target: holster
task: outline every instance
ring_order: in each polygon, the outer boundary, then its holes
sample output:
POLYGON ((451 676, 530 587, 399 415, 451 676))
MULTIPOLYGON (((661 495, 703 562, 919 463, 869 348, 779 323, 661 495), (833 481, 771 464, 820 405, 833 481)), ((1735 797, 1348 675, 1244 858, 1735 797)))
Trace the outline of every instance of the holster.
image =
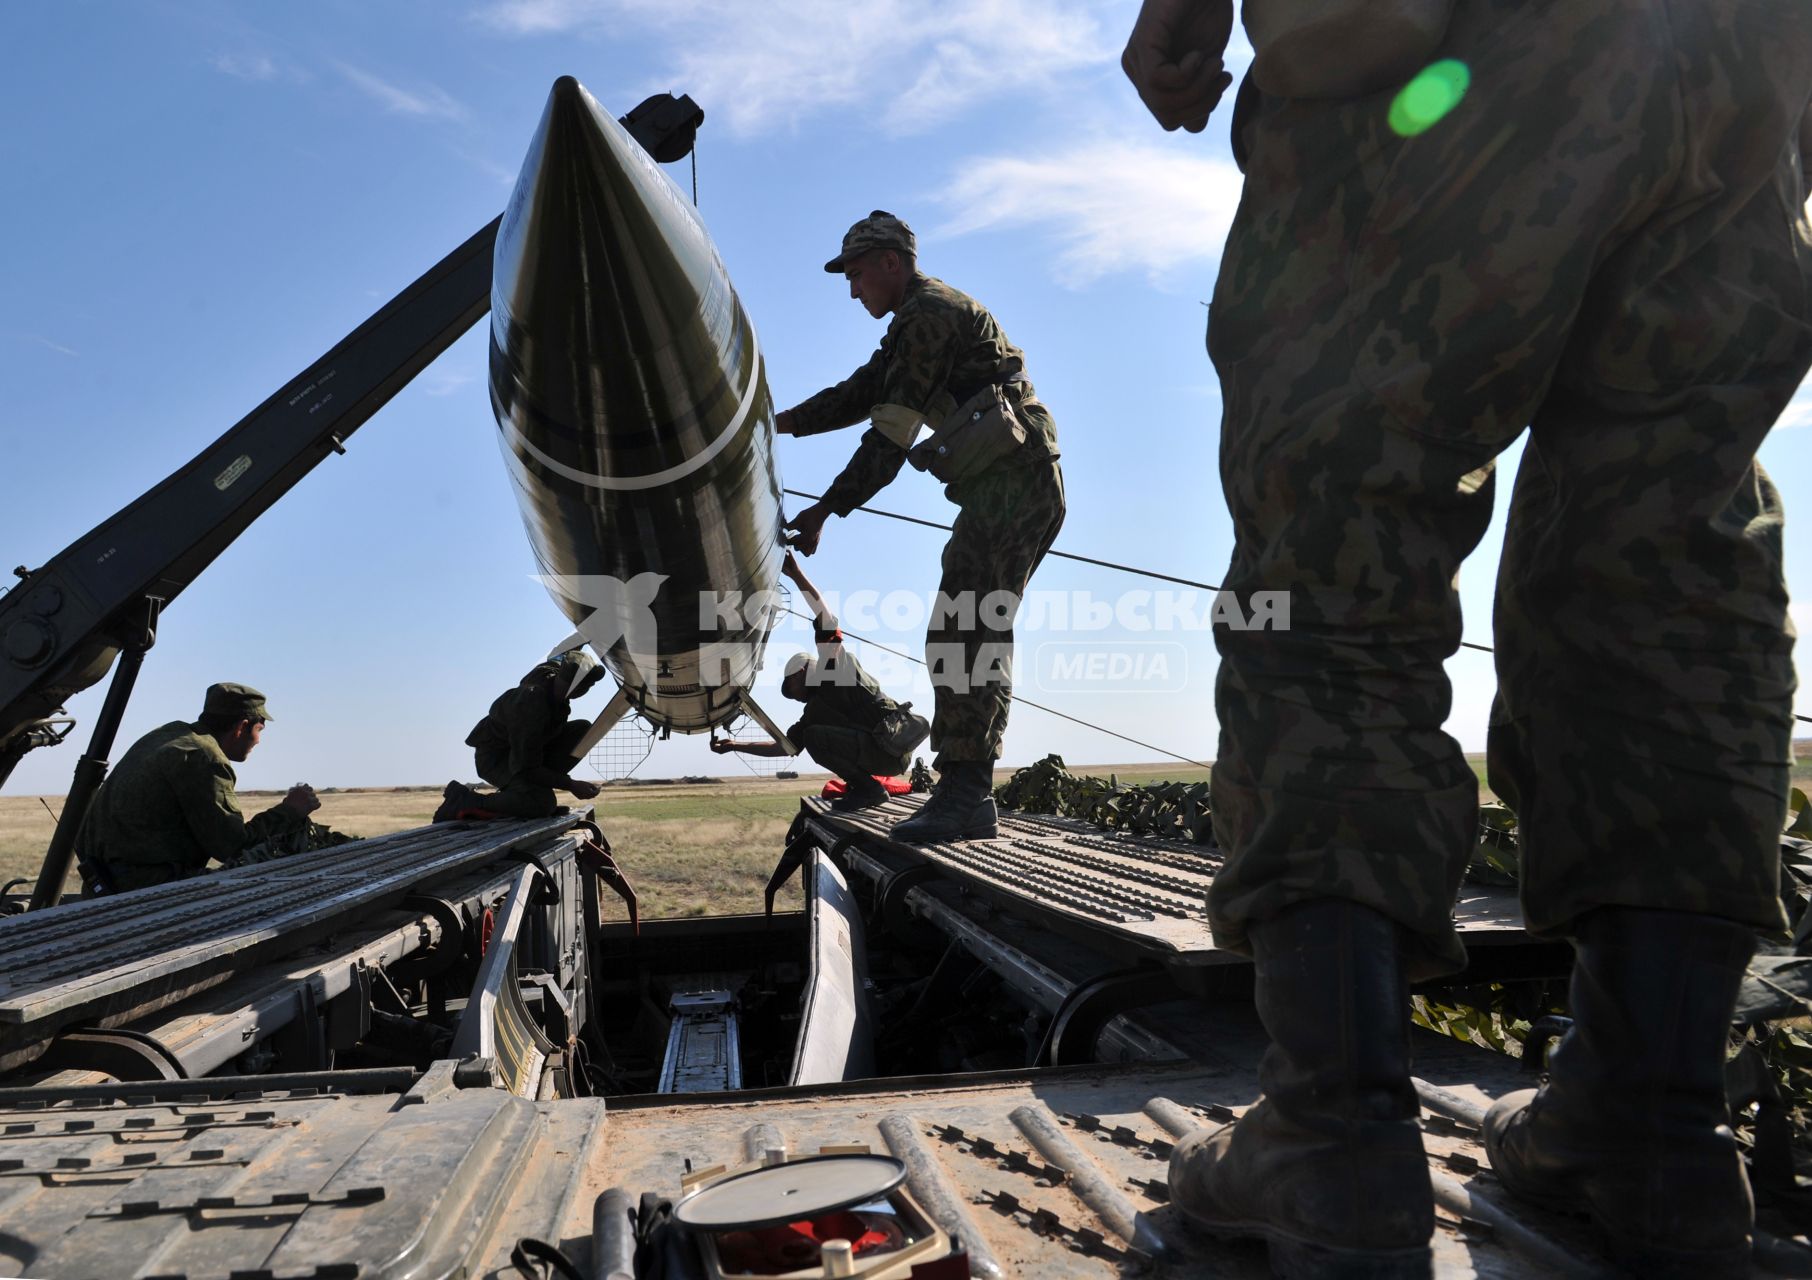
POLYGON ((977 391, 927 437, 908 451, 907 460, 918 470, 925 471, 944 484, 953 484, 972 478, 1024 444, 1028 436, 1002 384, 991 382, 977 391))

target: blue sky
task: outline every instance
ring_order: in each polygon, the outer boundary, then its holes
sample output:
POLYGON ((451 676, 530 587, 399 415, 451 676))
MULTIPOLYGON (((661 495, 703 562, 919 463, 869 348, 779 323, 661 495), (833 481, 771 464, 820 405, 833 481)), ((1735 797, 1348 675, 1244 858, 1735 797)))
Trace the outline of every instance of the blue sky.
MULTIPOLYGON (((1213 583, 1227 562, 1231 536, 1214 471, 1220 403, 1203 349, 1204 306, 1238 190, 1221 115, 1202 136, 1166 136, 1146 117, 1116 63, 1135 5, 1071 0, 499 0, 495 3, 66 3, 0 8, 0 39, 12 54, 0 91, 7 304, 0 316, 0 552, 6 564, 39 565, 200 449, 501 208, 554 78, 571 73, 618 113, 655 91, 689 92, 708 113, 697 154, 700 207, 762 338, 775 400, 790 405, 860 364, 882 332, 820 267, 852 219, 886 207, 914 224, 925 269, 978 296, 1002 319, 1060 425, 1071 508, 1059 548, 1213 583)), ((244 786, 433 784, 472 772, 463 737, 491 699, 569 629, 539 583, 494 440, 481 323, 231 548, 167 613, 121 737, 194 713, 210 680, 237 679, 264 689, 278 718, 240 775, 244 786)), ((1213 646, 1202 631, 1169 635, 1165 679, 1028 692, 1041 701, 1197 759, 1213 757, 1213 646)), ((811 573, 833 592, 932 589, 941 535, 860 515, 831 524, 811 573)), ((1022 707, 1006 739, 1009 763, 1058 750, 1074 763, 1155 759, 1152 753, 1022 707)), ((1762 454, 1795 509, 1812 474, 1812 393, 1803 393, 1762 454)), ((1453 732, 1480 749, 1493 680, 1488 656, 1464 651, 1449 664, 1456 686, 1453 732)), ((816 493, 856 443, 853 432, 779 444, 784 483, 816 493)), ((1108 601, 1147 584, 1105 570, 1051 560, 1034 586, 1108 601)), ((1488 642, 1489 592, 1501 530, 1495 527, 1462 576, 1470 639, 1488 642)), ((11 793, 62 792, 78 752, 69 746, 29 757, 6 787, 11 793)), ((877 504, 935 520, 953 514, 931 479, 907 471, 877 504)), ((644 773, 722 772, 700 738, 659 744, 644 773)), ((1812 557, 1794 521, 1789 570, 1796 599, 1812 600, 1812 557)), ((1074 638, 1052 627, 1021 629, 1021 683, 1044 645, 1074 638)), ((874 657, 887 683, 929 704, 908 668, 874 657)), ((881 617, 877 637, 917 652, 922 637, 881 617)), ((100 687, 72 702, 84 740, 100 687)), ((1090 640, 1143 642, 1145 635, 1111 628, 1090 640)))

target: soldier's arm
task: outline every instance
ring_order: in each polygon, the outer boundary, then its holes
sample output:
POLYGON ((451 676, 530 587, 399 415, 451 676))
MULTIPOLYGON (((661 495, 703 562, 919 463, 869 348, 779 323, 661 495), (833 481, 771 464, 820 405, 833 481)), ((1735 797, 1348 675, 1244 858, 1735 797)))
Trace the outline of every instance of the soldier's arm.
POLYGON ((897 475, 906 459, 906 449, 876 428, 870 428, 863 436, 856 451, 847 465, 815 504, 839 516, 847 516, 855 507, 865 504, 897 475))
POLYGON ((184 754, 180 771, 172 780, 186 824, 196 844, 206 855, 205 860, 226 862, 238 858, 248 841, 246 825, 235 795, 236 777, 229 766, 198 752, 184 754))
POLYGON ((824 633, 837 631, 839 625, 836 617, 816 586, 807 575, 795 556, 789 551, 783 558, 782 573, 796 584, 804 601, 812 610, 815 628, 819 635, 819 643, 825 643, 824 633))
POLYGON ((778 742, 771 740, 737 740, 725 738, 711 740, 711 749, 718 754, 732 753, 769 758, 786 758, 789 754, 778 742))
POLYGON ((867 362, 845 380, 812 396, 787 412, 789 433, 796 436, 814 435, 850 426, 867 418, 880 393, 886 361, 884 350, 878 349, 867 362))
POLYGON ((281 802, 245 820, 246 845, 234 860, 241 865, 264 863, 300 851, 307 843, 307 838, 293 839, 297 833, 304 832, 311 824, 308 818, 286 803, 281 802))

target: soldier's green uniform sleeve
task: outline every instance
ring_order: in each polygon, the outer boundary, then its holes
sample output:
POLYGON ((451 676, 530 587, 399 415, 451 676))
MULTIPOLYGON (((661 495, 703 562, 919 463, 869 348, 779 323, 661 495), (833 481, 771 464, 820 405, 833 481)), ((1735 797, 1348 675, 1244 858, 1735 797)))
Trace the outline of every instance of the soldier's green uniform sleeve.
POLYGON ((195 751, 182 752, 180 768, 185 776, 177 780, 173 789, 195 844, 206 855, 200 866, 209 860, 224 862, 237 858, 247 842, 246 824, 235 797, 236 777, 230 765, 195 751))
POLYGON ((934 418, 934 406, 947 387, 962 340, 955 314, 943 308, 913 307, 897 313, 882 346, 886 357, 879 393, 872 402, 873 406, 899 406, 928 419, 934 418))
POLYGON ((876 429, 866 431, 850 461, 819 500, 838 516, 846 516, 856 507, 865 503, 889 483, 898 473, 906 458, 906 451, 876 429))
POLYGON ((885 348, 876 351, 867 362, 845 380, 810 397, 792 410, 793 435, 801 436, 818 434, 850 426, 867 418, 873 406, 880 402, 887 359, 885 348))

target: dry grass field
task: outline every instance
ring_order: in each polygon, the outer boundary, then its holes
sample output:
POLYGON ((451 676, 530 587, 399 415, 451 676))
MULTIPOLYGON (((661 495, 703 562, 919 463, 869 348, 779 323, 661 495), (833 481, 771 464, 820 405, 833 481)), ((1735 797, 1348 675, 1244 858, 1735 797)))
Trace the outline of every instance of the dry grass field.
MULTIPOLYGON (((609 786, 597 802, 600 821, 626 874, 637 889, 643 914, 648 917, 715 914, 760 910, 765 883, 782 851, 783 838, 802 796, 816 794, 825 778, 821 774, 784 782, 750 777, 713 784, 609 786)), ((315 820, 349 834, 372 837, 427 824, 440 799, 439 788, 326 791, 315 820)), ((0 882, 35 875, 54 827, 50 809, 60 809, 61 798, 0 796, 0 882)), ((248 815, 279 800, 279 794, 241 793, 241 803, 248 815)), ((776 905, 797 906, 796 891, 776 905)))
MULTIPOLYGON (((712 783, 662 783, 608 786, 598 801, 599 819, 621 866, 638 891, 643 915, 648 918, 759 911, 766 881, 782 851, 783 838, 803 796, 818 794, 825 775, 810 774, 787 780, 743 776, 712 783)), ((349 834, 371 837, 426 824, 440 799, 437 787, 327 791, 316 819, 349 834)), ((61 799, 0 795, 0 882, 35 875, 54 825, 50 810, 60 808, 61 799)), ((1114 776, 1123 783, 1205 780, 1208 771, 1182 765, 1077 766, 1074 772, 1114 776)), ((1812 741, 1799 744, 1794 784, 1812 793, 1812 741)), ((277 801, 277 794, 246 793, 241 802, 248 814, 277 801)), ((798 905, 796 882, 776 901, 779 908, 798 905)), ((1011 770, 1000 770, 995 781, 1005 781, 1011 770)), ((1473 761, 1483 774, 1482 756, 1473 761)))

